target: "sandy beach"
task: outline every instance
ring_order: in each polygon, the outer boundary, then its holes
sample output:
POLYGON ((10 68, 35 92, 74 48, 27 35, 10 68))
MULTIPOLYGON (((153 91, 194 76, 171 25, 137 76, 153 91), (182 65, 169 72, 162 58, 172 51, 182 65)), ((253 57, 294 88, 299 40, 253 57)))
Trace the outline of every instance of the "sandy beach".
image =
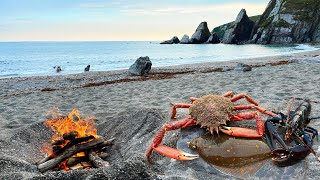
MULTIPOLYGON (((140 77, 128 75, 126 70, 105 72, 90 72, 72 75, 10 78, 0 79, 0 174, 1 179, 102 179, 209 179, 237 179, 235 177, 218 172, 212 173, 198 167, 192 162, 179 162, 153 153, 152 157, 154 164, 148 164, 144 154, 156 133, 165 123, 170 121, 171 103, 184 102, 189 102, 189 97, 193 96, 197 97, 211 93, 220 94, 229 91, 237 93, 243 92, 248 94, 258 102, 260 106, 270 110, 285 112, 291 97, 306 98, 320 102, 320 50, 309 52, 264 58, 235 60, 230 62, 208 63, 171 67, 153 68, 148 76, 140 77), (45 156, 40 150, 41 145, 50 139, 50 130, 43 125, 47 112, 54 107, 58 107, 64 114, 75 108, 79 109, 83 114, 94 116, 99 135, 109 138, 113 137, 117 139, 115 144, 110 150, 110 155, 107 159, 112 167, 73 171, 52 171, 41 174, 34 163, 45 156), (239 61, 253 66, 252 72, 238 72, 233 70, 222 72, 223 67, 234 67, 239 61)), ((271 164, 271 160, 266 163, 270 169, 270 173, 252 175, 249 179, 277 179, 281 177, 287 179, 320 179, 320 164, 311 153, 307 158, 294 166, 283 168, 279 168, 271 164)), ((180 130, 167 133, 163 143, 176 148, 176 143, 180 136, 180 130)), ((312 103, 312 117, 320 116, 320 103, 312 103)), ((309 125, 320 130, 320 120, 314 120, 309 125)), ((178 114, 178 118, 184 118, 189 111, 181 110, 178 114)), ((314 150, 320 154, 319 142, 314 141, 314 150)))

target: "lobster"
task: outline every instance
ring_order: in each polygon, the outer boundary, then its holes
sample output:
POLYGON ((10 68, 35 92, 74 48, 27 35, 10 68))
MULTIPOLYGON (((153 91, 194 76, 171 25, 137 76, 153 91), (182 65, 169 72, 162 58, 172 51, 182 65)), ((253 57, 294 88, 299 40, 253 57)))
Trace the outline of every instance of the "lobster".
MULTIPOLYGON (((280 167, 289 166, 299 162, 307 156, 311 152, 320 160, 316 154, 316 152, 312 149, 313 141, 316 138, 318 141, 318 131, 308 125, 311 119, 316 119, 314 118, 309 118, 311 111, 311 105, 310 100, 304 99, 302 103, 293 111, 288 110, 287 116, 280 112, 273 112, 279 116, 268 118, 265 124, 265 135, 267 143, 272 152, 272 159, 273 163, 280 167)), ((294 101, 293 98, 292 105, 294 101)))

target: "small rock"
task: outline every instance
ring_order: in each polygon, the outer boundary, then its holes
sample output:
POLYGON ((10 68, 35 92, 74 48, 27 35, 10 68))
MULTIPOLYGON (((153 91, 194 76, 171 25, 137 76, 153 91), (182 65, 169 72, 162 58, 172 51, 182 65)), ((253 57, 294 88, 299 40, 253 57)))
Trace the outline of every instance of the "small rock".
POLYGON ((83 70, 85 71, 89 71, 90 69, 90 65, 86 65, 88 66, 83 70))
POLYGON ((223 73, 224 72, 232 70, 230 67, 226 66, 225 65, 222 69, 223 73))
POLYGON ((152 64, 152 63, 149 58, 148 56, 144 57, 140 57, 136 60, 134 64, 131 65, 129 69, 129 73, 132 75, 137 75, 141 76, 146 74, 150 71, 152 64))
POLYGON ((240 63, 238 63, 234 70, 236 71, 240 71, 245 72, 253 70, 252 69, 252 67, 246 64, 240 63))

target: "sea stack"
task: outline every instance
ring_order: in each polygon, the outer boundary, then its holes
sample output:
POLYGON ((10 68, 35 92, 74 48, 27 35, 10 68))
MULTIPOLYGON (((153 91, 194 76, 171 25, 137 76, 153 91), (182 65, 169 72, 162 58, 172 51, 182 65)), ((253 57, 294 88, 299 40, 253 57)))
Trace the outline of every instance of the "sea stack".
POLYGON ((211 35, 211 34, 208 28, 207 23, 208 22, 201 22, 197 28, 195 32, 192 36, 191 39, 191 43, 196 44, 198 44, 205 43, 211 35))

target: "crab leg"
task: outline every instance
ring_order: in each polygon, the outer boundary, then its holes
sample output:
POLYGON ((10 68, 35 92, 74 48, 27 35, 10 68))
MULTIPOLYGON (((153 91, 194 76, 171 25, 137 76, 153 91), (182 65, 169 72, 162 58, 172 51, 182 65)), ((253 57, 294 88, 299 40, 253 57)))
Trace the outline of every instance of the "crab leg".
POLYGON ((171 119, 175 119, 176 118, 177 108, 188 108, 192 105, 190 104, 179 103, 175 104, 172 104, 172 108, 171 119))
POLYGON ((190 97, 190 101, 193 103, 195 101, 199 99, 199 98, 194 97, 190 97))
POLYGON ((149 162, 150 162, 150 157, 153 150, 163 155, 174 159, 181 160, 192 160, 199 157, 197 155, 193 155, 182 151, 180 150, 171 148, 167 146, 161 145, 161 143, 166 131, 177 130, 177 129, 191 127, 196 125, 196 121, 195 121, 191 118, 187 118, 171 122, 163 126, 158 132, 154 138, 152 144, 151 144, 146 152, 146 156, 149 162))
POLYGON ((260 112, 269 116, 273 116, 271 117, 278 116, 274 113, 266 110, 265 109, 258 106, 251 104, 247 104, 249 105, 240 105, 234 106, 234 110, 241 110, 254 109, 258 110, 260 112))
POLYGON ((243 98, 244 98, 249 102, 257 106, 258 106, 258 103, 254 101, 251 97, 244 93, 239 93, 241 94, 236 95, 229 100, 232 102, 234 102, 243 98))
POLYGON ((224 94, 222 95, 225 97, 233 97, 234 95, 232 91, 229 91, 224 94))
POLYGON ((256 121, 257 130, 250 129, 248 128, 230 127, 225 126, 220 130, 224 133, 232 136, 243 137, 248 137, 257 138, 261 137, 264 133, 264 123, 262 119, 258 114, 257 112, 242 112, 244 113, 239 113, 231 117, 231 121, 239 121, 240 119, 244 120, 242 119, 248 120, 255 119, 256 121))

